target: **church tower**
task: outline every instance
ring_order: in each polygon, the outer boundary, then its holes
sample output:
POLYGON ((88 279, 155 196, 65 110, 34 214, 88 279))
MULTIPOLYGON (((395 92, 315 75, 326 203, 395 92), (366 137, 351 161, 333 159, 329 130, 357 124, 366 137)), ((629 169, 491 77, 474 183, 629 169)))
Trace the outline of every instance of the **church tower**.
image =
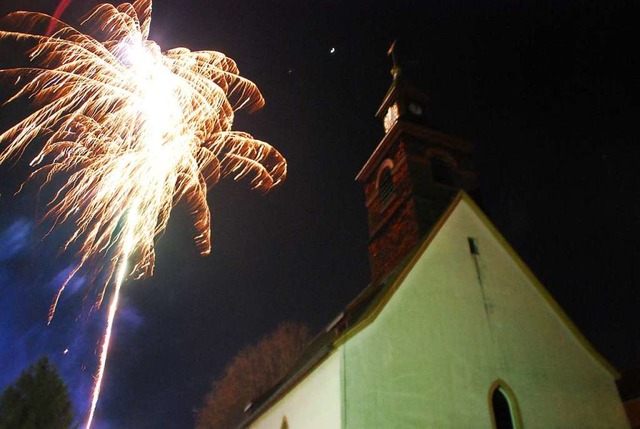
MULTIPOLYGON (((357 180, 364 184, 369 228, 369 253, 372 282, 379 282, 397 266, 429 231, 460 188, 473 195, 478 185, 477 177, 472 167, 471 156, 473 145, 469 142, 429 128, 427 117, 427 96, 403 76, 394 56, 393 81, 376 114, 383 124, 385 135, 357 176, 357 180)), ((389 53, 394 55, 393 44, 389 53)))

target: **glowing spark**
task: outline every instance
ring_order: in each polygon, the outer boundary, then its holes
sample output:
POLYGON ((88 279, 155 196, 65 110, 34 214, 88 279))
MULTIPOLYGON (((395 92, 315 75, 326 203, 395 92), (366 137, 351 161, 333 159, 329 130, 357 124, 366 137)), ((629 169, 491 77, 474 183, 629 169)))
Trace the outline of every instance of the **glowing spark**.
POLYGON ((49 314, 49 323, 54 315, 59 298, 74 275, 85 267, 92 266, 95 279, 102 271, 107 279, 96 293, 95 306, 100 307, 112 278, 116 273, 88 427, 97 402, 121 286, 126 279, 152 276, 155 258, 155 239, 166 228, 172 207, 181 200, 189 206, 195 229, 195 244, 203 255, 210 251, 210 213, 206 201, 207 189, 223 176, 230 175, 237 180, 247 176, 255 189, 268 190, 286 177, 286 161, 275 149, 245 133, 231 130, 235 111, 242 108, 252 110, 262 107, 264 101, 255 84, 241 77, 234 62, 221 53, 177 48, 162 53, 159 46, 148 38, 152 0, 137 0, 132 3, 98 5, 83 21, 84 33, 48 15, 31 12, 15 12, 0 20, 0 38, 30 45, 28 67, 0 70, 0 77, 19 87, 9 101, 28 98, 35 107, 29 115, 0 135, 0 163, 21 157, 30 144, 39 144, 39 151, 30 163, 34 170, 29 178, 37 177, 50 186, 58 184, 57 176, 63 175, 64 179, 49 202, 45 216, 54 227, 67 222, 74 223, 73 232, 62 248, 77 251, 78 262, 55 296, 49 314), (108 264, 94 264, 101 259, 109 260, 108 264))

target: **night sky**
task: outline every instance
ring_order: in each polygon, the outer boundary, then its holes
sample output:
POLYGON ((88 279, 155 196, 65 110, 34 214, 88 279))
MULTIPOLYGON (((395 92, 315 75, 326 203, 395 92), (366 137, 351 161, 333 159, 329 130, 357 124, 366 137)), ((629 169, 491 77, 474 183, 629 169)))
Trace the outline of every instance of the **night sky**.
MULTIPOLYGON (((638 171, 638 83, 637 8, 632 1, 539 2, 510 0, 385 2, 155 0, 150 36, 165 50, 176 46, 224 52, 238 63, 242 75, 257 83, 268 103, 259 113, 238 113, 234 126, 274 145, 288 159, 289 173, 286 183, 266 194, 252 192, 247 184, 224 180, 208 193, 213 216, 213 254, 201 258, 192 242, 192 228, 184 207, 176 206, 167 230, 158 242, 155 277, 125 284, 95 428, 192 428, 193 412, 234 353, 276 327, 283 320, 301 321, 317 332, 368 284, 367 231, 363 191, 354 178, 384 134, 382 124, 373 116, 391 82, 388 46, 397 38, 398 58, 405 74, 424 89, 430 97, 429 115, 433 128, 473 141, 485 211, 590 341, 618 370, 640 365, 640 275, 640 175, 638 171)), ((36 183, 12 196, 29 171, 21 164, 0 166, 0 390, 42 354, 49 354, 71 390, 77 413, 84 421, 105 311, 89 313, 83 294, 89 280, 78 276, 69 289, 51 326, 46 326, 47 311, 55 291, 74 261, 57 250, 68 231, 63 228, 43 240, 46 229, 37 222, 45 204, 36 183)), ((53 13, 57 0, 2 1, 0 13, 23 8, 53 13)), ((75 0, 63 17, 71 23, 97 2, 75 0)), ((0 126, 5 130, 17 112, 0 109, 0 126)), ((8 55, 7 45, 1 45, 0 60, 8 55)))

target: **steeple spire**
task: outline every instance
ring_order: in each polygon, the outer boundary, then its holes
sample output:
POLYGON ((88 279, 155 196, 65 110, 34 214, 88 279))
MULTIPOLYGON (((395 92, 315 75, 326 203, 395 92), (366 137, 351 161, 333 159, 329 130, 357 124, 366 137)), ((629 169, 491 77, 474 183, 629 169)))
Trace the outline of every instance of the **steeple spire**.
POLYGON ((372 281, 377 283, 391 273, 433 227, 452 199, 460 189, 471 193, 478 187, 477 178, 471 162, 472 143, 431 129, 426 117, 427 96, 420 88, 410 83, 405 75, 401 76, 395 41, 386 53, 393 59, 392 77, 393 81, 376 114, 383 122, 385 134, 356 178, 364 184, 369 224, 369 251, 372 281))
POLYGON ((403 120, 426 125, 427 118, 426 109, 428 98, 422 90, 411 83, 404 74, 400 65, 399 56, 397 50, 397 40, 394 40, 388 50, 387 55, 391 57, 392 63, 391 74, 393 78, 389 89, 383 100, 383 101, 376 114, 382 121, 385 132, 388 133, 398 121, 403 120))

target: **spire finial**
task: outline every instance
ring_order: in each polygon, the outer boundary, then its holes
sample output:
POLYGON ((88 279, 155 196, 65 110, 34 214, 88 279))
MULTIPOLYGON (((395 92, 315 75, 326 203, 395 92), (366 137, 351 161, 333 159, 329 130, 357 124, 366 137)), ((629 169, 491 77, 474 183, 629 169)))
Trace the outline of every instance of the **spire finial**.
POLYGON ((395 47, 397 40, 394 40, 391 45, 387 53, 387 55, 392 57, 393 66, 391 70, 391 74, 393 77, 394 81, 397 80, 400 75, 401 71, 401 69, 399 65, 398 64, 395 49, 395 47))

